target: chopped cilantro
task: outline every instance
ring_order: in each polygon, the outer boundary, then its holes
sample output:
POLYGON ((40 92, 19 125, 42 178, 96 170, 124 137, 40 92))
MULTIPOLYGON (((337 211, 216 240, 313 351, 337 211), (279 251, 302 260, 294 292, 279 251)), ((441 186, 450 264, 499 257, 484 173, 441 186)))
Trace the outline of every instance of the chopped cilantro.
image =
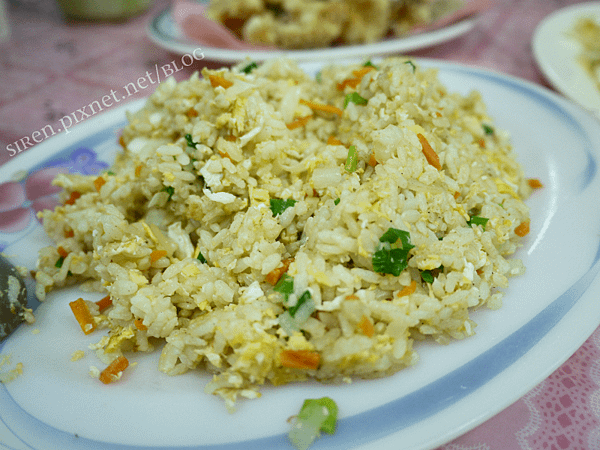
POLYGON ((206 264, 207 262, 207 261, 204 256, 203 256, 201 252, 200 251, 197 257, 198 260, 202 263, 206 264))
POLYGON ((292 429, 289 434, 289 439, 296 449, 301 450, 306 450, 319 435, 321 431, 330 434, 335 434, 338 411, 337 403, 328 397, 323 397, 318 399, 309 399, 305 400, 292 429))
POLYGON ((338 198, 334 200, 334 204, 337 205, 340 203, 340 198, 338 198))
POLYGON ((286 302, 289 295, 293 294, 294 286, 294 281, 293 277, 285 273, 284 273, 274 287, 274 291, 278 292, 284 295, 286 302))
POLYGON ((434 275, 432 274, 431 270, 424 270, 420 272, 422 280, 430 284, 433 283, 434 279, 434 275))
POLYGON ((169 196, 168 199, 168 201, 170 201, 173 195, 175 190, 174 187, 170 186, 166 186, 160 191, 163 192, 167 192, 169 196))
POLYGON ((54 267, 61 268, 63 264, 65 258, 62 256, 60 256, 56 262, 54 267))
POLYGON ((294 317, 299 308, 310 299, 312 298, 311 294, 307 289, 300 297, 295 305, 289 308, 288 310, 291 316, 294 317))
POLYGON ((406 61, 404 63, 411 66, 412 68, 412 72, 415 73, 416 69, 416 67, 414 63, 410 60, 406 61))
POLYGON ((347 94, 344 101, 344 109, 347 107, 350 102, 354 103, 358 105, 366 105, 368 102, 368 100, 364 98, 359 94, 357 92, 354 92, 347 94))
POLYGON ((484 232, 487 223, 489 219, 484 217, 478 216, 472 216, 468 222, 466 223, 470 226, 476 225, 474 226, 480 225, 484 232))
POLYGON ((367 61, 362 65, 365 67, 372 67, 376 69, 377 70, 379 69, 378 66, 375 65, 369 60, 367 61))
POLYGON ((357 169, 358 159, 358 153, 355 146, 353 144, 349 147, 347 159, 345 165, 345 170, 350 173, 354 173, 357 169))
POLYGON ((482 124, 483 129, 486 135, 490 135, 494 133, 494 129, 490 126, 485 124, 482 124))
POLYGON ((320 71, 318 72, 317 73, 315 77, 316 81, 320 84, 322 81, 322 72, 320 71))
POLYGON ((116 173, 112 171, 109 170, 105 172, 107 173, 105 174, 110 175, 114 175, 112 176, 116 175, 116 173))
POLYGON ((241 71, 247 74, 250 74, 252 70, 258 67, 258 66, 256 62, 252 62, 246 66, 241 71))
POLYGON ((188 146, 193 148, 196 149, 199 143, 193 141, 191 134, 187 134, 183 137, 185 137, 188 146))
POLYGON ((379 239, 381 243, 377 248, 373 255, 372 260, 373 268, 375 272, 385 274, 391 274, 398 276, 408 266, 408 253, 415 246, 410 243, 410 234, 406 231, 390 228, 379 239), (391 247, 395 245, 398 239, 400 239, 401 247, 391 247))
POLYGON ((288 208, 293 206, 297 201, 290 199, 270 199, 270 208, 274 217, 281 214, 288 208))

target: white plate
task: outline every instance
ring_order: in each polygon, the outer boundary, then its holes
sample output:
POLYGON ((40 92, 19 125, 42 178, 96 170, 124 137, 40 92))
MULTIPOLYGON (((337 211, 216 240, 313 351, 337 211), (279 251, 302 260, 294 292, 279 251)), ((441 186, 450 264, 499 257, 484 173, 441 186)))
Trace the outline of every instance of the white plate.
POLYGON ((600 2, 589 2, 575 5, 556 11, 545 18, 537 27, 534 33, 532 44, 534 56, 539 66, 552 85, 563 94, 593 112, 600 118, 600 91, 596 85, 577 60, 577 56, 581 50, 581 45, 573 38, 567 35, 579 18, 588 16, 600 23, 600 2))
MULTIPOLYGON (((525 261, 528 273, 512 280, 502 307, 499 311, 482 310, 473 314, 478 326, 476 336, 444 346, 424 343, 416 346, 422 360, 414 367, 383 379, 354 382, 348 385, 294 384, 275 388, 266 386, 260 399, 243 401, 235 414, 227 413, 221 399, 202 393, 209 376, 199 371, 172 378, 156 371, 157 354, 131 356, 139 364, 118 383, 106 386, 88 376, 89 365, 101 365, 91 353, 78 362, 70 362, 70 354, 99 339, 98 335, 83 336, 66 304, 81 294, 75 290, 55 292, 36 310, 37 324, 21 327, 0 346, 1 353, 12 354, 12 361, 24 363, 24 375, 0 388, 0 440, 8 449, 93 449, 152 448, 200 450, 219 449, 290 449, 286 419, 298 411, 304 399, 329 395, 339 404, 340 418, 335 436, 324 435, 314 444, 314 449, 346 449, 355 448, 420 450, 434 448, 475 427, 527 393, 574 353, 600 323, 600 310, 597 306, 600 289, 600 209, 595 207, 600 193, 599 159, 600 149, 600 123, 580 108, 548 90, 502 74, 436 61, 419 61, 424 65, 440 67, 440 79, 451 89, 465 94, 472 89, 480 90, 498 128, 510 130, 516 151, 528 177, 537 177, 546 185, 529 199, 532 220, 531 231, 517 255, 525 261)), ((110 161, 117 149, 116 132, 125 122, 125 107, 136 108, 142 105, 138 102, 102 114, 44 142, 0 168, 0 180, 6 180, 19 170, 31 173, 59 158, 67 166, 72 154, 82 148, 93 149, 95 153, 87 162, 110 161)), ((17 263, 33 267, 36 250, 49 242, 37 224, 17 233, 0 235, 1 248, 17 263)), ((305 66, 314 74, 319 66, 313 64, 305 66)), ((101 296, 85 296, 93 300, 101 296)))
POLYGON ((147 32, 150 39, 163 48, 181 55, 192 54, 200 48, 206 60, 234 63, 243 60, 247 57, 254 61, 263 61, 271 57, 284 56, 299 61, 331 60, 340 58, 357 57, 370 57, 378 55, 407 52, 427 47, 453 39, 469 31, 473 28, 476 19, 468 18, 437 30, 432 31, 401 38, 390 38, 376 43, 364 45, 353 45, 322 49, 281 51, 275 50, 235 50, 209 47, 201 45, 186 37, 178 26, 171 14, 171 8, 167 8, 155 16, 148 25, 147 32))

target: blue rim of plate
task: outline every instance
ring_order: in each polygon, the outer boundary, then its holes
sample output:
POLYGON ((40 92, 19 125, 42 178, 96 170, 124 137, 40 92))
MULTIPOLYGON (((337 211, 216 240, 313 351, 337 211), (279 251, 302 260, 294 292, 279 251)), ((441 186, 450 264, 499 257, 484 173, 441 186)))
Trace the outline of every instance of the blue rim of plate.
POLYGON ((377 43, 361 45, 351 45, 321 49, 280 51, 276 50, 234 50, 202 46, 186 38, 176 24, 171 13, 171 7, 167 7, 150 20, 146 29, 148 37, 156 44, 165 49, 181 54, 191 53, 196 49, 201 48, 206 59, 231 63, 235 63, 243 60, 247 57, 259 62, 273 57, 284 56, 299 61, 331 60, 335 59, 364 56, 374 56, 395 53, 413 51, 433 46, 456 38, 470 31, 475 25, 477 16, 466 18, 442 28, 409 36, 405 38, 394 38, 386 39, 377 43))
MULTIPOLYGON (((366 444, 405 429, 434 415, 455 404, 486 384, 516 362, 552 330, 585 294, 600 272, 600 242, 591 263, 576 281, 528 322, 496 344, 460 367, 419 389, 385 404, 349 417, 339 418, 335 436, 325 436, 316 441, 310 448, 344 449, 366 444)), ((231 450, 236 449, 291 448, 286 435, 282 434, 247 441, 212 445, 163 447, 155 446, 135 446, 106 443, 81 437, 74 439, 72 434, 50 427, 21 409, 4 386, 0 385, 0 403, 2 407, 0 421, 30 448, 35 449, 25 441, 23 433, 17 434, 13 424, 26 423, 23 432, 39 434, 52 448, 77 449, 97 449, 115 450, 119 449, 156 450, 162 448, 173 450, 231 450)), ((580 175, 579 192, 585 191, 598 176, 598 163, 593 145, 586 131, 562 104, 564 100, 549 91, 529 83, 499 73, 453 64, 437 62, 446 72, 462 73, 481 78, 528 96, 567 122, 584 137, 587 163, 580 175)), ((121 122, 88 137, 64 150, 52 159, 65 156, 77 148, 110 139, 114 142, 115 131, 125 123, 121 122)), ((563 362, 571 355, 564 355, 563 362)), ((543 373, 537 382, 545 378, 543 373)), ((521 391, 517 398, 526 393, 521 391)), ((42 167, 44 162, 34 167, 42 167)))

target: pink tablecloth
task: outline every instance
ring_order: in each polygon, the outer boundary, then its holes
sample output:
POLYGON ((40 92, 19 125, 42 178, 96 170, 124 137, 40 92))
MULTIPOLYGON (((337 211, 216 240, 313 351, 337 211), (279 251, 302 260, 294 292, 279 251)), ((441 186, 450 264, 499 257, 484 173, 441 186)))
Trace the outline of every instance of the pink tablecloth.
MULTIPOLYGON (((145 27, 150 17, 167 5, 167 1, 157 1, 153 9, 144 15, 120 24, 65 24, 52 0, 12 1, 9 12, 12 35, 9 41, 0 45, 0 165, 10 159, 14 143, 68 114, 144 75, 180 57, 159 48, 146 38, 145 27)), ((584 345, 555 372, 529 393, 502 412, 468 433, 441 447, 445 450, 595 450, 600 449, 600 328, 586 341, 584 345)), ((492 8, 480 17, 474 30, 458 39, 412 54, 481 66, 510 74, 547 86, 533 59, 530 44, 534 28, 547 14, 578 1, 570 0, 497 0, 492 8)), ((209 62, 201 61, 173 75, 180 80, 209 62)), ((150 94, 151 88, 129 96, 126 101, 150 94)))

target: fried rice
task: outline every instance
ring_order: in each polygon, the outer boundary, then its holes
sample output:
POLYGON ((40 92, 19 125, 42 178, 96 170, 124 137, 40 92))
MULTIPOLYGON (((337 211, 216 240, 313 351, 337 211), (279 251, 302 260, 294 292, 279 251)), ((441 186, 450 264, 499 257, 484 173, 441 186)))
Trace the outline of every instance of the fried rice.
POLYGON ((313 78, 292 61, 277 58, 259 66, 243 63, 231 69, 206 70, 178 84, 172 77, 160 85, 141 110, 129 114, 114 165, 99 176, 60 174, 54 182, 63 189, 63 205, 41 214, 46 232, 57 244, 40 250, 37 275, 37 294, 42 300, 51 289, 79 283, 83 289, 109 294, 113 306, 100 312, 95 304, 87 301, 98 329, 108 330, 95 347, 100 358, 108 362, 128 352, 161 351, 158 370, 173 375, 200 369, 214 374, 205 392, 220 395, 231 408, 239 397, 256 398, 263 383, 277 385, 311 379, 328 382, 386 376, 418 362, 414 341, 429 339, 442 344, 474 335, 476 326, 469 314, 478 307, 500 308, 509 277, 524 274, 522 261, 512 257, 529 225, 529 210, 523 200, 531 191, 506 132, 495 127, 478 92, 463 95, 449 92, 438 80, 436 69, 423 68, 404 58, 390 58, 377 63, 326 67, 313 78))

